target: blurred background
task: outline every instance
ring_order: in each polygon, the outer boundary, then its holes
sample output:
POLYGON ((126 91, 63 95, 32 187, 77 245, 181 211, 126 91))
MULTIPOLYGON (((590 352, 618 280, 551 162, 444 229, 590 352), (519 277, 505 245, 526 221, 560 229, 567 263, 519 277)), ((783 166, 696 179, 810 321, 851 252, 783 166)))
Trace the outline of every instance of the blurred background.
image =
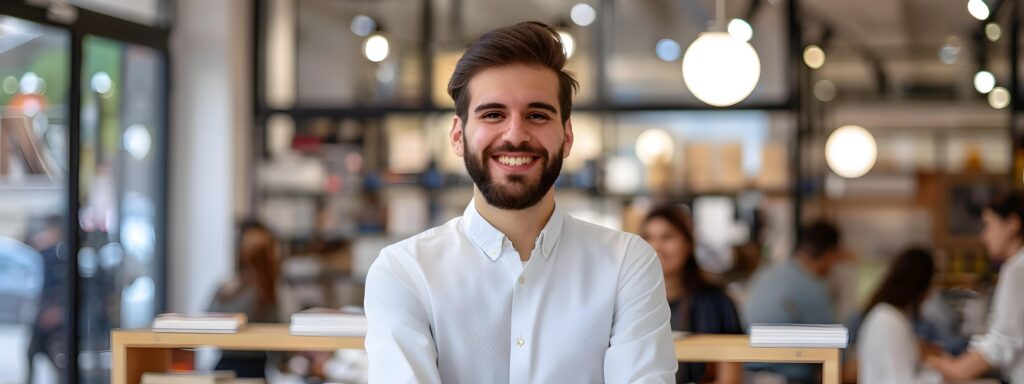
POLYGON ((1013 0, 723 0, 519 0, 3 0, 0 4, 0 346, 0 384, 36 382, 109 382, 111 329, 147 326, 157 312, 201 312, 236 272, 239 222, 254 218, 270 229, 281 264, 278 307, 282 317, 312 306, 361 306, 364 272, 382 247, 460 215, 472 195, 472 183, 446 141, 454 108, 444 89, 456 61, 468 43, 491 28, 531 19, 557 26, 580 86, 573 114, 576 143, 557 183, 558 201, 571 215, 612 228, 637 232, 645 211, 662 202, 685 203, 694 213, 702 269, 720 276, 737 302, 742 300, 746 281, 757 267, 790 259, 799 225, 821 218, 836 223, 851 258, 829 276, 840 320, 857 313, 896 253, 911 245, 933 248, 939 265, 940 309, 957 333, 968 336, 981 327, 994 270, 978 238, 981 207, 1000 189, 1022 187, 1024 160, 1020 96, 1020 6, 1013 0), (721 68, 727 84, 708 87, 684 79, 683 55, 700 34, 718 26, 754 50, 758 67, 739 64, 721 68))

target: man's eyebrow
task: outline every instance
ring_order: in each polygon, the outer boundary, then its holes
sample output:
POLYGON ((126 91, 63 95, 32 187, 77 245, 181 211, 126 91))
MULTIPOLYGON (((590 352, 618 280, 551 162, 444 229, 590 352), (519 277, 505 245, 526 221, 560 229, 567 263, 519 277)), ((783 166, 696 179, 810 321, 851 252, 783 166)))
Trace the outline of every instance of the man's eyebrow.
POLYGON ((552 105, 547 103, 541 102, 533 102, 528 105, 530 108, 534 108, 546 110, 552 113, 558 113, 556 108, 552 105))
POLYGON ((500 103, 486 103, 478 106, 474 109, 474 113, 489 109, 507 109, 507 108, 504 104, 500 103))

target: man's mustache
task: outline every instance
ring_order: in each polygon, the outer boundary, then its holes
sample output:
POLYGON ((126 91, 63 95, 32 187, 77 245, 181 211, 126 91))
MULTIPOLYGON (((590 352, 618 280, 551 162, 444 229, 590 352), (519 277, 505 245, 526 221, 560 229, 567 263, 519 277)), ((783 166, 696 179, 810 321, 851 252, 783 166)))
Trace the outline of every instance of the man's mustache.
POLYGON ((522 144, 515 146, 509 143, 506 143, 496 147, 490 148, 486 151, 486 157, 490 157, 490 154, 497 152, 514 152, 527 153, 545 158, 548 156, 548 152, 542 147, 534 147, 526 144, 522 144))

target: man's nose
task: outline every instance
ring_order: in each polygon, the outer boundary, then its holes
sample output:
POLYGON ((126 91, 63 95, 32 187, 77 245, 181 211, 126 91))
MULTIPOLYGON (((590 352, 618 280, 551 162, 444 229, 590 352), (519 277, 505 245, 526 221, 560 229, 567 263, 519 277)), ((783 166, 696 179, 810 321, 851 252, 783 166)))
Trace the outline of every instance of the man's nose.
POLYGON ((510 120, 503 137, 504 140, 514 145, 518 145, 522 143, 530 141, 531 138, 529 133, 526 128, 526 122, 524 117, 518 117, 518 116, 511 119, 510 120))

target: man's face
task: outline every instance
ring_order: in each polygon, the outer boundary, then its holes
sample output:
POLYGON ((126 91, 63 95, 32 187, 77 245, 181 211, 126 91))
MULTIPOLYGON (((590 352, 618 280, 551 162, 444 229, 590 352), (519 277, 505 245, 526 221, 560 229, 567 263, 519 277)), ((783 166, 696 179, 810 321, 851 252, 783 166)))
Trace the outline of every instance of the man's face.
POLYGON ((475 75, 467 86, 470 98, 465 122, 456 116, 450 135, 452 145, 457 155, 463 157, 468 173, 488 203, 500 209, 519 210, 531 207, 539 202, 549 191, 559 175, 563 158, 569 154, 573 140, 571 122, 561 125, 558 97, 558 78, 554 71, 542 67, 511 65, 487 69, 475 75))

